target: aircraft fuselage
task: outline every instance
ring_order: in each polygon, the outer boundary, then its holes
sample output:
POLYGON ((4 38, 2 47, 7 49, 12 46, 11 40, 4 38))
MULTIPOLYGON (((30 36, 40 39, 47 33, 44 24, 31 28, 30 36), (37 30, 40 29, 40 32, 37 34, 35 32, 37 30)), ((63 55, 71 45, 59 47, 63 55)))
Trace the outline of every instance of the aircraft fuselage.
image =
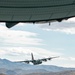
POLYGON ((33 60, 32 64, 33 63, 35 65, 41 64, 43 62, 39 60, 33 60))

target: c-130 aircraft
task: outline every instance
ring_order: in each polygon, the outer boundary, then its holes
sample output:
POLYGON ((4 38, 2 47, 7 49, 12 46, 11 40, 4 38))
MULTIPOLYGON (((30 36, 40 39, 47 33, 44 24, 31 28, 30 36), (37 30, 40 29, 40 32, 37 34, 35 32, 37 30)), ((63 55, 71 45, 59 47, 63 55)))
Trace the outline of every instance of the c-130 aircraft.
POLYGON ((46 62, 48 60, 52 60, 54 58, 58 58, 60 56, 55 57, 52 57, 40 59, 35 60, 32 52, 31 54, 32 60, 20 61, 18 62, 24 62, 28 64, 31 62, 32 63, 34 64, 32 65, 37 65, 42 64, 42 61, 46 62))

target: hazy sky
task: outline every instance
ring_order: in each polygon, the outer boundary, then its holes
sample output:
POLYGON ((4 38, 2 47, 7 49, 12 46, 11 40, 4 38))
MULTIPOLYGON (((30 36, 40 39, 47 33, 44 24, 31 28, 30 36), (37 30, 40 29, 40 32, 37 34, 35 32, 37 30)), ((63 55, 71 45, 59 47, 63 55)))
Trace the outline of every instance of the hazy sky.
POLYGON ((35 58, 36 59, 48 57, 53 56, 60 56, 60 57, 44 63, 42 64, 54 65, 68 67, 75 67, 75 18, 71 18, 73 19, 70 19, 66 21, 60 22, 62 23, 54 22, 56 23, 51 23, 50 27, 48 23, 42 24, 35 24, 20 23, 15 26, 14 27, 10 29, 6 28, 4 23, 0 23, 0 58, 7 59, 14 61, 24 60, 31 59, 31 55, 29 54, 33 53, 35 58))

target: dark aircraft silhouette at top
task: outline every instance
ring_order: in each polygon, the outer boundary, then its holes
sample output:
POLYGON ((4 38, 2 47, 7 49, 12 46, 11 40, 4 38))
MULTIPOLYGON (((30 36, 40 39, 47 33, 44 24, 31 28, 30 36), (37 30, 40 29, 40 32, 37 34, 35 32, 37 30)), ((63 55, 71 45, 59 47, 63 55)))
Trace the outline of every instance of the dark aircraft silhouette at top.
POLYGON ((32 65, 37 65, 42 64, 42 61, 46 62, 48 60, 52 60, 54 58, 58 58, 58 56, 56 57, 52 57, 40 59, 35 60, 33 56, 33 53, 31 53, 32 60, 20 61, 17 62, 24 62, 28 64, 31 62, 32 63, 34 64, 32 65))
POLYGON ((61 22, 63 20, 67 20, 68 18, 75 17, 75 0, 0 0, 0 22, 6 22, 6 26, 9 28, 10 28, 19 23, 20 22, 36 23, 39 22, 37 23, 49 22, 49 26, 50 24, 50 22, 56 21, 61 22))

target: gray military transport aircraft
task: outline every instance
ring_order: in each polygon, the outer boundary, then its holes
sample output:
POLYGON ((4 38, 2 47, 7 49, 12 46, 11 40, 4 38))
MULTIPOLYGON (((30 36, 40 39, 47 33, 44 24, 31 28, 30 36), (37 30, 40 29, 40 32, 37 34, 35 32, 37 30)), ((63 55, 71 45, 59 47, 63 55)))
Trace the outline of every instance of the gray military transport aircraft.
POLYGON ((17 62, 24 62, 28 64, 31 62, 32 63, 34 64, 32 65, 37 65, 42 64, 42 61, 47 62, 45 61, 50 60, 54 58, 58 58, 60 56, 54 57, 52 57, 40 59, 35 60, 32 52, 31 54, 32 60, 20 61, 17 62))
POLYGON ((61 22, 63 20, 67 20, 68 18, 75 17, 75 0, 0 0, 0 22, 5 22, 7 27, 10 28, 19 23, 19 22, 23 22, 27 23, 25 22, 32 23, 38 23, 49 22, 50 25, 50 22, 56 21, 61 22))

